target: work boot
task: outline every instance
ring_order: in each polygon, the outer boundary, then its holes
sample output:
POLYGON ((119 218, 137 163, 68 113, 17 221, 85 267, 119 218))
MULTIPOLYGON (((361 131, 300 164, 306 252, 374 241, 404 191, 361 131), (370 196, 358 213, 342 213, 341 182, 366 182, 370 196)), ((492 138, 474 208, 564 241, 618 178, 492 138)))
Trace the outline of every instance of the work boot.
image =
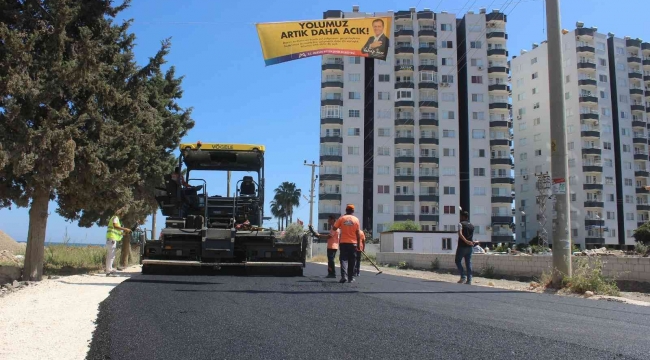
POLYGON ((347 280, 345 278, 341 278, 339 282, 341 283, 345 283, 347 280))
POLYGON ((461 278, 457 283, 461 284, 465 282, 465 279, 463 278, 461 278))

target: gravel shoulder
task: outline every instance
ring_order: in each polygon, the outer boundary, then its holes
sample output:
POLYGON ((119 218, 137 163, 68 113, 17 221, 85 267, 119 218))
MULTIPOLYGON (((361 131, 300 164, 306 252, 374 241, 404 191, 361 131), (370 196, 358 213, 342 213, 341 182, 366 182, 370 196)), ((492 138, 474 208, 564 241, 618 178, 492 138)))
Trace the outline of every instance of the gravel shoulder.
MULTIPOLYGON (((511 280, 486 278, 474 275, 472 285, 529 292, 554 294, 564 296, 586 298, 585 296, 571 293, 565 291, 547 290, 532 286, 530 282, 511 280)), ((436 272, 410 269, 406 270, 398 269, 390 267, 379 266, 380 270, 385 274, 415 278, 426 280, 445 282, 457 282, 459 278, 458 275, 442 271, 436 272)), ((595 300, 601 300, 618 302, 643 306, 650 306, 650 294, 639 292, 625 292, 621 291, 621 297, 595 295, 589 298, 595 300)), ((361 270, 373 273, 377 272, 373 266, 362 263, 361 270)), ((326 263, 318 262, 314 262, 320 264, 327 265, 326 263)), ((341 274, 338 269, 336 274, 341 274)), ((336 265, 337 269, 340 265, 336 265)), ((366 276, 370 275, 362 274, 366 276)))
POLYGON ((6 295, 0 298, 0 359, 9 360, 54 359, 60 360, 69 359, 85 359, 95 327, 99 303, 108 297, 110 291, 129 277, 139 274, 141 267, 137 265, 118 272, 117 276, 108 277, 103 274, 94 274, 67 276, 54 279, 47 279, 6 295))

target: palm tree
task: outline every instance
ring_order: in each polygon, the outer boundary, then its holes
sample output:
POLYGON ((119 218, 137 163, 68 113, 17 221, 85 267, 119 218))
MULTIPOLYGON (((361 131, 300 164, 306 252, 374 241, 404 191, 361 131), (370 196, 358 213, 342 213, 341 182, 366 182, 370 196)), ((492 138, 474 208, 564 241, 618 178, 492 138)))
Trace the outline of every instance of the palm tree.
POLYGON ((283 230, 283 220, 286 216, 283 206, 276 201, 277 200, 272 200, 270 204, 271 204, 271 212, 274 217, 278 219, 278 230, 281 231, 283 230))
POLYGON ((275 189, 275 194, 274 201, 281 205, 285 211, 285 215, 286 227, 292 221, 293 209, 300 205, 301 190, 297 188, 295 183, 291 182, 283 182, 280 186, 275 189))

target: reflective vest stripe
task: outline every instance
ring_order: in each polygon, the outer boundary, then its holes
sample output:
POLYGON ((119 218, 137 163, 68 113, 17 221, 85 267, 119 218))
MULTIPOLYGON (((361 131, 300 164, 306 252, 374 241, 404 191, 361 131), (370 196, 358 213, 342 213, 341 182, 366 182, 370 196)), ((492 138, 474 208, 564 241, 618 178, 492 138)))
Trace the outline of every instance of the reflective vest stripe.
MULTIPOLYGON (((108 226, 107 235, 106 234, 107 239, 117 241, 121 241, 123 236, 121 230, 118 230, 114 228, 114 222, 116 218, 116 216, 114 216, 110 218, 108 226)), ((117 217, 118 225, 121 226, 121 224, 118 217, 117 217)))

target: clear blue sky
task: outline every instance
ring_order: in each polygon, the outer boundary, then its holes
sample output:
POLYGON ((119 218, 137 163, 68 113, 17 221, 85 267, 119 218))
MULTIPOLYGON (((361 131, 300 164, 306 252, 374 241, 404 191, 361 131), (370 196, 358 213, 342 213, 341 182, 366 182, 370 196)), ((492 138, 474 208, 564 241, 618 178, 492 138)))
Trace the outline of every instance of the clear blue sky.
MULTIPOLYGON (((155 53, 163 39, 172 36, 172 49, 167 61, 175 66, 179 75, 184 75, 182 105, 194 107, 193 117, 197 123, 185 141, 261 143, 267 146, 266 170, 267 194, 283 181, 293 181, 308 195, 311 170, 302 164, 304 160, 319 160, 319 135, 320 59, 316 57, 265 67, 254 23, 321 19, 323 11, 336 9, 351 11, 352 5, 359 5, 362 12, 407 10, 414 6, 459 14, 482 7, 500 9, 509 15, 507 27, 511 55, 517 55, 520 49, 531 49, 531 44, 545 39, 545 21, 542 0, 508 0, 413 0, 406 2, 402 0, 308 1, 286 0, 278 1, 138 0, 120 16, 135 19, 131 30, 137 37, 136 57, 142 63, 155 53)), ((619 36, 650 38, 647 16, 650 11, 650 1, 632 0, 592 0, 586 1, 562 0, 562 27, 573 30, 576 21, 583 21, 586 26, 597 26, 600 32, 612 32, 619 36)), ((55 213, 55 203, 51 203, 46 241, 60 241, 66 229, 73 242, 104 243, 105 228, 80 228, 74 223, 67 223, 55 213)), ((0 228, 19 241, 26 241, 28 226, 28 209, 0 210, 0 228)), ((309 204, 303 199, 294 217, 308 220, 309 204)), ((218 185, 213 182, 209 189, 211 194, 225 192, 225 178, 220 178, 218 185)), ((145 227, 151 229, 150 218, 145 227)))

